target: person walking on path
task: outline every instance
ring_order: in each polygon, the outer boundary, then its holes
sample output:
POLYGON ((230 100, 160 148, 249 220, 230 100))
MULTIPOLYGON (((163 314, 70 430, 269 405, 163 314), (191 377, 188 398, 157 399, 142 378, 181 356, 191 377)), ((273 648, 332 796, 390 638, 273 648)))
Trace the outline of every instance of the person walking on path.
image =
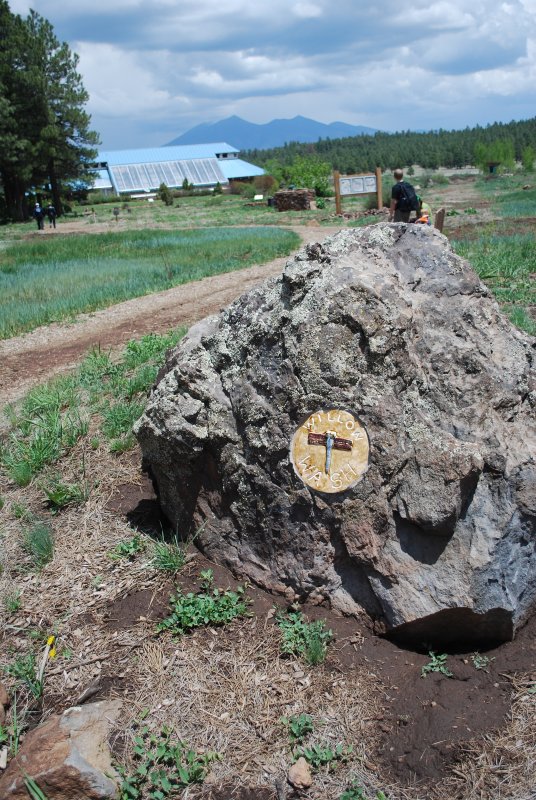
POLYGON ((403 171, 397 168, 393 173, 396 183, 392 188, 389 215, 389 221, 400 222, 409 222, 410 216, 412 211, 419 212, 419 200, 412 185, 403 180, 403 171))
POLYGON ((51 203, 49 203, 46 209, 46 213, 48 217, 49 223, 49 227, 56 228, 56 211, 54 205, 51 203))
POLYGON ((36 220, 37 224, 38 230, 44 230, 44 217, 45 215, 43 210, 39 203, 36 203, 34 208, 33 215, 36 220))

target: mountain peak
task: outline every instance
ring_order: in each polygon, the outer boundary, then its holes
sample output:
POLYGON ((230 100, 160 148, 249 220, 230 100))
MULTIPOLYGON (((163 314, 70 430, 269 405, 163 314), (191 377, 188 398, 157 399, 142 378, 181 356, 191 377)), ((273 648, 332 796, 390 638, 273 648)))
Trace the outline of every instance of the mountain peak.
POLYGON ((214 123, 203 123, 192 128, 167 144, 172 145, 200 144, 224 141, 240 150, 267 149, 282 146, 289 142, 311 143, 323 138, 340 138, 375 133, 376 129, 360 126, 355 126, 342 122, 322 123, 297 114, 293 119, 276 119, 264 124, 251 123, 235 115, 214 123))

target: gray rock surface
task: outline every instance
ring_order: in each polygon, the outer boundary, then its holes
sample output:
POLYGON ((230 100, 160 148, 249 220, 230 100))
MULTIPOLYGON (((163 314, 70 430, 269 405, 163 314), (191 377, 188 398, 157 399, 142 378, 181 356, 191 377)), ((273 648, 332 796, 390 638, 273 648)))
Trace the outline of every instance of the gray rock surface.
POLYGON ((535 341, 511 326, 469 264, 454 254, 445 236, 426 226, 385 223, 361 229, 344 230, 321 243, 307 246, 288 262, 283 274, 242 296, 225 311, 194 326, 168 359, 136 432, 166 515, 184 536, 200 527, 197 543, 209 556, 263 586, 318 601, 324 598, 341 611, 358 614, 363 609, 388 630, 425 641, 510 639, 536 605, 535 341), (332 407, 351 410, 366 428, 370 442, 369 470, 357 485, 340 494, 323 495, 305 486, 293 469, 288 450, 295 430, 311 412, 332 407))

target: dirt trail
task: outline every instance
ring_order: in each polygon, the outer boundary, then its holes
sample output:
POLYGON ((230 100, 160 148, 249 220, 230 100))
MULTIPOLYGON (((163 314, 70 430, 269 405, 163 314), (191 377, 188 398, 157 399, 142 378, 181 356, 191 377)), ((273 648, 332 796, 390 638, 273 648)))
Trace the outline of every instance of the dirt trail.
MULTIPOLYGON (((151 332, 162 333, 183 325, 187 326, 225 307, 240 295, 269 277, 280 273, 286 261, 287 257, 274 260, 266 264, 207 278, 158 293, 130 300, 100 311, 81 315, 73 322, 47 325, 21 336, 0 342, 0 407, 19 399, 33 387, 54 376, 74 368, 88 350, 95 346, 108 350, 122 346, 129 340, 151 332)), ((316 227, 293 227, 304 244, 322 240, 340 228, 316 227)))

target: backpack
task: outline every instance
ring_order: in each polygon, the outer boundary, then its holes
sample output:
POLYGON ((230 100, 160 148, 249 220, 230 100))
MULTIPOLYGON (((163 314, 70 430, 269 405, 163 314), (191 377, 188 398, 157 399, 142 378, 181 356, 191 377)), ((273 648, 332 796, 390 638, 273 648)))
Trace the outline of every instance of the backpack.
POLYGON ((399 183, 401 190, 402 190, 396 208, 401 211, 409 211, 413 210, 418 212, 420 208, 419 200, 415 191, 412 185, 404 181, 399 183))

